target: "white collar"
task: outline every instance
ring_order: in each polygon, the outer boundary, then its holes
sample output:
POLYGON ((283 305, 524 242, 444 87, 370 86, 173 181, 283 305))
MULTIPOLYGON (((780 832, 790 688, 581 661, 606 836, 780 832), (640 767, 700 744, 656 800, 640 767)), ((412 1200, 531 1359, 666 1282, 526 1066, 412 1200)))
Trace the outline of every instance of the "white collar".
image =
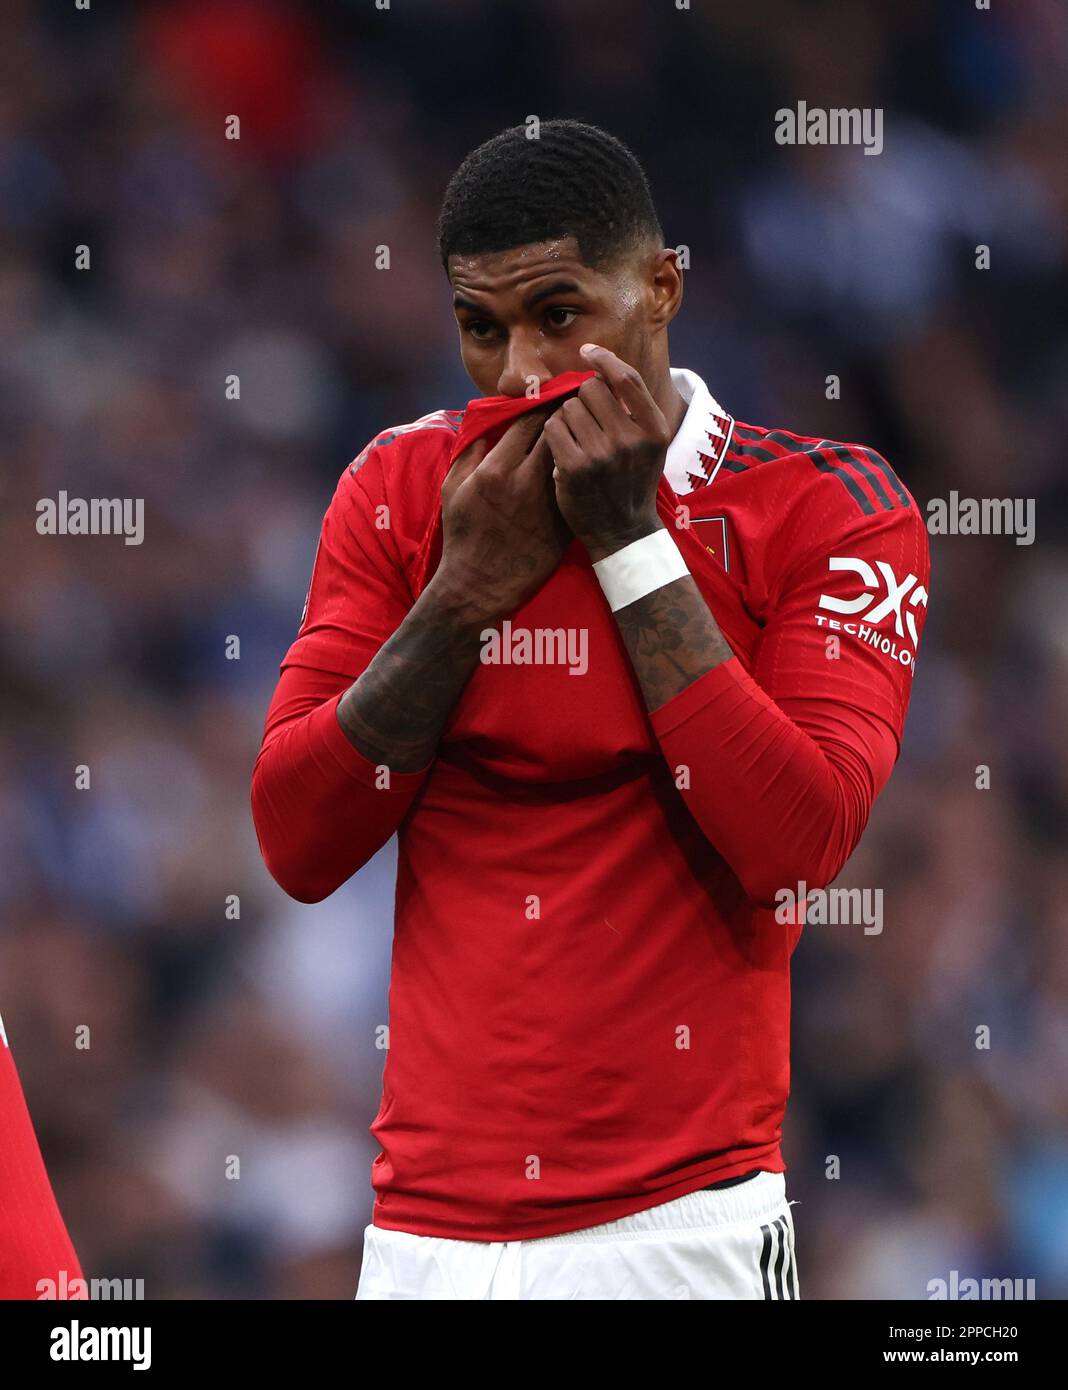
POLYGON ((703 380, 692 370, 671 368, 670 375, 672 383, 687 404, 687 410, 680 425, 667 450, 663 474, 677 496, 708 485, 714 480, 729 446, 734 420, 711 395, 703 380))

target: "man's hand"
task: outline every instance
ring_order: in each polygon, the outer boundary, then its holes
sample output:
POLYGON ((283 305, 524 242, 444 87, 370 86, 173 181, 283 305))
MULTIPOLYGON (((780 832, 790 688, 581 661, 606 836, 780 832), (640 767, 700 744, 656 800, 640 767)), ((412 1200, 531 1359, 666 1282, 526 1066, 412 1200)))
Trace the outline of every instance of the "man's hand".
POLYGON ((557 504, 565 522, 596 562, 633 541, 662 528, 656 509, 657 489, 671 435, 665 419, 638 372, 607 349, 585 344, 581 351, 587 365, 600 373, 582 384, 576 396, 565 401, 543 427, 555 465, 553 476, 557 504))
POLYGON ((445 723, 478 663, 484 629, 518 606, 552 574, 571 538, 557 510, 551 481, 552 458, 542 433, 546 410, 534 410, 514 422, 491 451, 484 439, 475 441, 454 463, 442 485, 443 553, 438 569, 405 618, 337 705, 337 721, 352 745, 370 761, 404 773, 425 769, 435 756, 445 723))
POLYGON ((532 410, 515 421, 488 453, 485 439, 475 441, 454 463, 442 486, 443 544, 442 562, 433 583, 455 595, 462 595, 465 609, 479 620, 494 621, 514 611, 543 584, 556 569, 571 537, 555 502, 552 479, 553 460, 543 431, 547 410, 532 410))

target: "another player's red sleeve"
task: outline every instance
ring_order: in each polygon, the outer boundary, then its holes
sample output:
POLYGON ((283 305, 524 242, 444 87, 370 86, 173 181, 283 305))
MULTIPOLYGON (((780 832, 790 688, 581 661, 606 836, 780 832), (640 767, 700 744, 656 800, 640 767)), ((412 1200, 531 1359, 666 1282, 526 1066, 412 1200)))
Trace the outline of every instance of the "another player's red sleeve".
POLYGON ((67 1297, 73 1284, 83 1278, 78 1260, 53 1194, 9 1048, 0 1035, 0 1300, 35 1300, 44 1296, 67 1297))
POLYGON ((262 856, 271 875, 288 894, 301 902, 320 902, 367 862, 397 829, 427 772, 389 773, 369 762, 347 739, 335 718, 338 701, 401 623, 414 602, 391 537, 379 464, 373 449, 358 471, 344 473, 323 521, 304 617, 298 635, 286 656, 266 720, 264 736, 253 772, 251 795, 253 818, 262 856))
POLYGON ((913 675, 912 668, 926 610, 929 563, 927 532, 914 503, 854 520, 830 539, 808 543, 775 579, 767 622, 750 676, 736 657, 713 669, 652 715, 652 724, 670 768, 688 770, 676 779, 692 814, 754 902, 771 907, 779 890, 823 887, 838 874, 860 839, 875 799, 890 776, 899 751, 913 675))

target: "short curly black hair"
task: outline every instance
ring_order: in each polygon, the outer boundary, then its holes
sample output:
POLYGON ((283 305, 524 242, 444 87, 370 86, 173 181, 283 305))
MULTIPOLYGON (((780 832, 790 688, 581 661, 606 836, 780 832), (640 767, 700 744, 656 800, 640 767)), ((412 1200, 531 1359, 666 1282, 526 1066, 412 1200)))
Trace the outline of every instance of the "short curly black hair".
POLYGON ((468 154, 446 187, 438 222, 438 249, 445 268, 451 254, 477 255, 574 235, 584 262, 601 269, 650 238, 663 236, 644 171, 635 156, 620 140, 598 127, 569 119, 542 121, 535 137, 524 124, 505 129, 468 154))

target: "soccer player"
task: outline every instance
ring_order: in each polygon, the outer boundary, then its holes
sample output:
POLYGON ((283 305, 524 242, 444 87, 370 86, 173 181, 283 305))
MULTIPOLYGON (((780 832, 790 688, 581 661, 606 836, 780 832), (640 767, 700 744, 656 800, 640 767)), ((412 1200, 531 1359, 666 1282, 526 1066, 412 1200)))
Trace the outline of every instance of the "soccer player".
POLYGON ((85 1290, 82 1272, 50 1185, 10 1051, 6 1030, 0 1017, 0 1299, 11 1301, 69 1297, 71 1288, 85 1290))
POLYGON ((799 1298, 780 1139, 789 1085, 789 964, 804 918, 795 901, 834 878, 854 848, 897 758, 928 595, 927 532, 914 502, 887 461, 869 448, 736 421, 695 372, 669 366, 668 328, 683 299, 679 256, 665 242, 642 169, 622 143, 597 128, 565 120, 506 130, 470 154, 449 182, 439 220, 439 250, 452 287, 462 360, 482 398, 379 433, 344 471, 325 516, 304 615, 271 703, 251 789, 255 824, 267 867, 286 892, 306 903, 325 898, 399 832, 389 1040, 372 1175, 376 1195, 357 1298, 799 1298))

